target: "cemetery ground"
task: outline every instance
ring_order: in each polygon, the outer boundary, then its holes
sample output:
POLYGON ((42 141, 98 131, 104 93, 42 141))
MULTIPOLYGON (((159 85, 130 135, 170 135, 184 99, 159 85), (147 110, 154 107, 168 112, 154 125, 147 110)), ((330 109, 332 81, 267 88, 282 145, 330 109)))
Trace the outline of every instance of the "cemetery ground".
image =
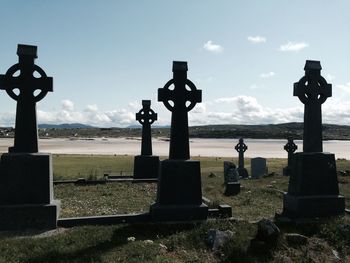
MULTIPOLYGON (((258 221, 264 218, 273 219, 276 212, 281 212, 283 203, 281 191, 287 191, 289 178, 281 175, 282 169, 287 163, 287 159, 268 159, 269 176, 254 180, 241 180, 241 192, 236 196, 224 196, 223 161, 232 161, 237 164, 237 159, 223 158, 193 157, 201 161, 203 195, 210 200, 209 206, 214 207, 220 204, 232 205, 233 219, 221 220, 209 220, 203 223, 169 224, 124 224, 108 226, 83 226, 37 233, 33 231, 21 232, 0 232, 0 262, 350 262, 350 216, 346 215, 328 219, 323 219, 296 225, 279 225, 281 232, 277 242, 267 243, 260 246, 250 246, 250 242, 256 235, 258 221), (207 234, 209 229, 228 230, 232 231, 233 237, 225 246, 214 251, 207 245, 207 234), (307 237, 306 242, 293 242, 287 239, 288 233, 297 233, 307 237)), ((114 182, 105 184, 87 185, 59 184, 54 187, 55 198, 62 200, 60 218, 69 217, 147 212, 156 195, 156 183, 118 183, 114 182)), ((53 155, 54 180, 64 180, 81 178, 92 179, 103 178, 104 173, 130 175, 133 165, 133 156, 111 156, 53 155)), ((337 159, 337 164, 340 193, 345 196, 348 204, 350 197, 350 171, 350 161, 337 159)), ((246 158, 245 168, 250 172, 250 159, 246 158)))

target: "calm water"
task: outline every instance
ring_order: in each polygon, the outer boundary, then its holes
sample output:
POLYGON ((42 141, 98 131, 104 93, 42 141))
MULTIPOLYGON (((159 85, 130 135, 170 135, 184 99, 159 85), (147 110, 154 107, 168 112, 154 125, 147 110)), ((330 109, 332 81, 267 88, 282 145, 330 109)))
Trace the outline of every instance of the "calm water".
MULTIPOLYGON (((107 139, 97 138, 99 139, 87 140, 53 139, 43 139, 39 140, 39 144, 40 152, 45 152, 65 154, 91 154, 112 155, 114 154, 121 155, 125 154, 130 155, 135 155, 140 154, 140 139, 112 138, 107 139)), ((239 140, 227 139, 199 139, 195 138, 190 140, 191 156, 198 156, 236 157, 238 153, 233 149, 239 140)), ((245 139, 248 149, 244 156, 251 157, 255 157, 260 156, 268 158, 276 157, 277 158, 287 158, 287 152, 283 150, 283 146, 286 144, 287 140, 245 139)), ((343 158, 350 159, 350 141, 324 141, 324 151, 330 152, 335 154, 337 158, 343 158)), ((169 141, 158 139, 153 139, 153 155, 167 156, 169 151, 169 141)), ((0 153, 7 152, 7 148, 13 145, 13 139, 0 139, 0 153)), ((302 141, 294 141, 298 146, 298 151, 302 151, 302 141)))

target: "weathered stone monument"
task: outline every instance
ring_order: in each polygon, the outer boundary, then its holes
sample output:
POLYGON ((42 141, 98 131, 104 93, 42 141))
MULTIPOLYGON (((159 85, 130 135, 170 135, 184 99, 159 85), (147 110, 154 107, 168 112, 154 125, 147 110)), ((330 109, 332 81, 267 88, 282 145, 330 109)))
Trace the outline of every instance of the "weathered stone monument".
POLYGON ((305 66, 305 76, 301 78, 298 82, 294 84, 294 96, 297 96, 305 106, 304 119, 303 152, 295 153, 292 159, 291 172, 289 183, 288 192, 284 196, 284 206, 282 215, 291 218, 308 218, 337 215, 345 212, 345 202, 344 197, 339 195, 339 190, 336 169, 335 154, 322 152, 322 127, 321 106, 332 93, 332 88, 321 75, 321 66, 319 61, 313 61, 307 60, 305 66))
POLYGON ((237 172, 236 165, 233 163, 228 161, 224 161, 224 175, 225 191, 224 195, 230 196, 238 194, 240 191, 240 187, 238 171, 237 172))
POLYGON ((241 138, 240 137, 239 142, 235 147, 236 150, 239 154, 238 162, 238 166, 237 170, 240 177, 243 178, 248 178, 248 173, 246 169, 244 167, 244 154, 245 152, 248 148, 246 144, 244 142, 243 138, 241 138))
POLYGON ((257 157, 255 158, 251 158, 251 178, 254 179, 258 179, 267 174, 268 173, 266 163, 266 159, 261 157, 257 157))
POLYGON ((8 69, 5 75, 0 75, 0 89, 5 90, 10 97, 17 101, 14 146, 9 148, 9 153, 5 153, 1 156, 0 169, 0 230, 25 229, 29 228, 44 229, 55 228, 57 221, 59 210, 59 201, 53 199, 52 164, 52 158, 50 154, 42 153, 38 153, 38 140, 36 110, 36 103, 45 97, 47 93, 53 91, 53 84, 52 78, 47 76, 43 69, 33 63, 37 56, 37 46, 18 45, 17 54, 19 57, 19 62, 8 69), (35 72, 39 73, 40 77, 34 77, 35 72), (13 91, 16 89, 20 90, 18 95, 13 91), (39 90, 39 95, 34 94, 35 90, 39 90))
POLYGON ((141 155, 135 156, 134 161, 134 179, 158 178, 159 162, 159 156, 152 156, 152 145, 151 126, 157 119, 157 114, 151 108, 151 100, 142 100, 142 104, 143 108, 136 114, 136 119, 142 126, 141 155))
POLYGON ((195 105, 201 101, 201 90, 197 90, 196 86, 187 78, 187 62, 181 62, 173 61, 173 79, 167 82, 163 88, 158 89, 158 101, 163 102, 166 108, 172 112, 171 120, 170 139, 169 159, 165 160, 160 163, 160 169, 156 203, 151 205, 150 212, 154 220, 202 220, 207 218, 208 212, 208 208, 202 201, 201 174, 199 161, 190 160, 188 122, 188 112, 193 109, 195 105))
POLYGON ((297 149, 299 147, 294 143, 293 138, 289 137, 287 139, 288 141, 286 145, 284 146, 284 150, 287 151, 288 155, 288 161, 287 166, 283 168, 283 175, 288 176, 290 175, 291 171, 291 166, 293 154, 297 149))

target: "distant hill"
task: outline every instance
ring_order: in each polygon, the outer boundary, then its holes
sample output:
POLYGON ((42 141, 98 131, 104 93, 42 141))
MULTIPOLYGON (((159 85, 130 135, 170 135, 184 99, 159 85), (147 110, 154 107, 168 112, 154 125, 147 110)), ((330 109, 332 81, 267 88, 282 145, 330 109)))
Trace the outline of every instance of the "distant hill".
MULTIPOLYGON (((237 138, 241 137, 245 138, 266 139, 284 139, 290 136, 294 139, 302 139, 303 135, 303 123, 292 123, 275 124, 259 125, 218 125, 196 126, 189 127, 190 137, 207 138, 237 138)), ((350 140, 350 126, 345 125, 323 124, 323 140, 350 140)))
POLYGON ((89 125, 87 125, 79 123, 66 123, 62 124, 40 124, 39 123, 38 128, 43 129, 75 129, 92 128, 96 128, 96 127, 89 125))
MULTIPOLYGON (((262 139, 285 139, 290 136, 294 139, 302 139, 303 135, 303 123, 286 123, 282 124, 252 125, 237 125, 233 124, 219 125, 193 126, 189 127, 189 136, 192 138, 225 138, 236 139, 241 137, 245 138, 262 139)), ((63 138, 75 136, 88 138, 101 137, 111 138, 116 137, 141 137, 141 125, 137 125, 124 128, 113 127, 109 128, 100 128, 77 123, 71 124, 61 124, 57 125, 47 124, 39 124, 39 137, 63 138)), ((350 140, 350 126, 329 124, 323 124, 323 140, 350 140)), ((170 137, 170 127, 161 127, 156 125, 152 127, 152 136, 166 138, 170 137)), ((0 137, 14 137, 14 129, 0 128, 0 137)))

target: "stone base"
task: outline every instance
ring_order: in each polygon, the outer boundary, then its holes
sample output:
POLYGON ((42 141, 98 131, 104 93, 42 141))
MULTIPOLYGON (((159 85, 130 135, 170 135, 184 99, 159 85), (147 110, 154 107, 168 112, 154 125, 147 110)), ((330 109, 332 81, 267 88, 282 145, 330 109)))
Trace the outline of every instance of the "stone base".
POLYGON ((160 170, 157 193, 157 199, 155 204, 151 205, 150 212, 153 219, 161 221, 165 220, 170 221, 197 220, 203 220, 207 218, 208 214, 208 207, 202 203, 201 178, 200 167, 200 162, 191 160, 165 160, 160 163, 160 170))
POLYGON ((339 196, 339 190, 337 177, 335 157, 334 154, 328 153, 307 153, 301 152, 293 155, 291 167, 291 172, 288 189, 288 194, 294 196, 322 196, 324 195, 339 196))
POLYGON ((57 220, 60 208, 60 202, 53 199, 53 191, 52 158, 51 154, 37 153, 6 153, 1 156, 0 169, 0 230, 14 230, 37 229, 51 229, 56 228, 57 220))
POLYGON ((231 196, 236 195, 240 192, 240 183, 238 182, 230 182, 226 184, 225 193, 223 193, 227 196, 231 196))
POLYGON ((323 217, 339 215, 345 213, 345 198, 339 195, 335 196, 330 195, 316 196, 293 196, 285 193, 284 198, 284 204, 282 216, 290 218, 306 218, 323 217))
POLYGON ((240 178, 244 179, 249 178, 249 175, 247 169, 243 168, 237 168, 237 171, 240 178))
POLYGON ((322 217, 338 215, 344 213, 345 209, 345 201, 344 197, 339 195, 339 190, 336 169, 335 154, 327 153, 305 153, 303 152, 294 154, 292 159, 290 179, 289 180, 288 193, 284 195, 283 211, 282 216, 293 218, 303 218, 322 217))
POLYGON ((139 155, 134 157, 134 179, 135 179, 158 178, 159 168, 159 157, 157 156, 147 156, 139 155))
POLYGON ((283 168, 283 175, 286 176, 290 176, 291 172, 291 168, 288 166, 287 166, 283 168))
POLYGON ((12 205, 0 205, 0 231, 22 230, 35 229, 55 229, 57 225, 57 220, 59 215, 60 207, 60 201, 54 199, 51 204, 34 204, 12 205))
POLYGON ((1 156, 0 171, 0 205, 45 204, 50 204, 53 197, 52 159, 51 154, 37 153, 6 153, 1 156))
POLYGON ((150 206, 150 213, 154 221, 180 221, 201 220, 206 220, 208 216, 208 209, 207 205, 203 204, 197 205, 160 205, 156 203, 150 206))

